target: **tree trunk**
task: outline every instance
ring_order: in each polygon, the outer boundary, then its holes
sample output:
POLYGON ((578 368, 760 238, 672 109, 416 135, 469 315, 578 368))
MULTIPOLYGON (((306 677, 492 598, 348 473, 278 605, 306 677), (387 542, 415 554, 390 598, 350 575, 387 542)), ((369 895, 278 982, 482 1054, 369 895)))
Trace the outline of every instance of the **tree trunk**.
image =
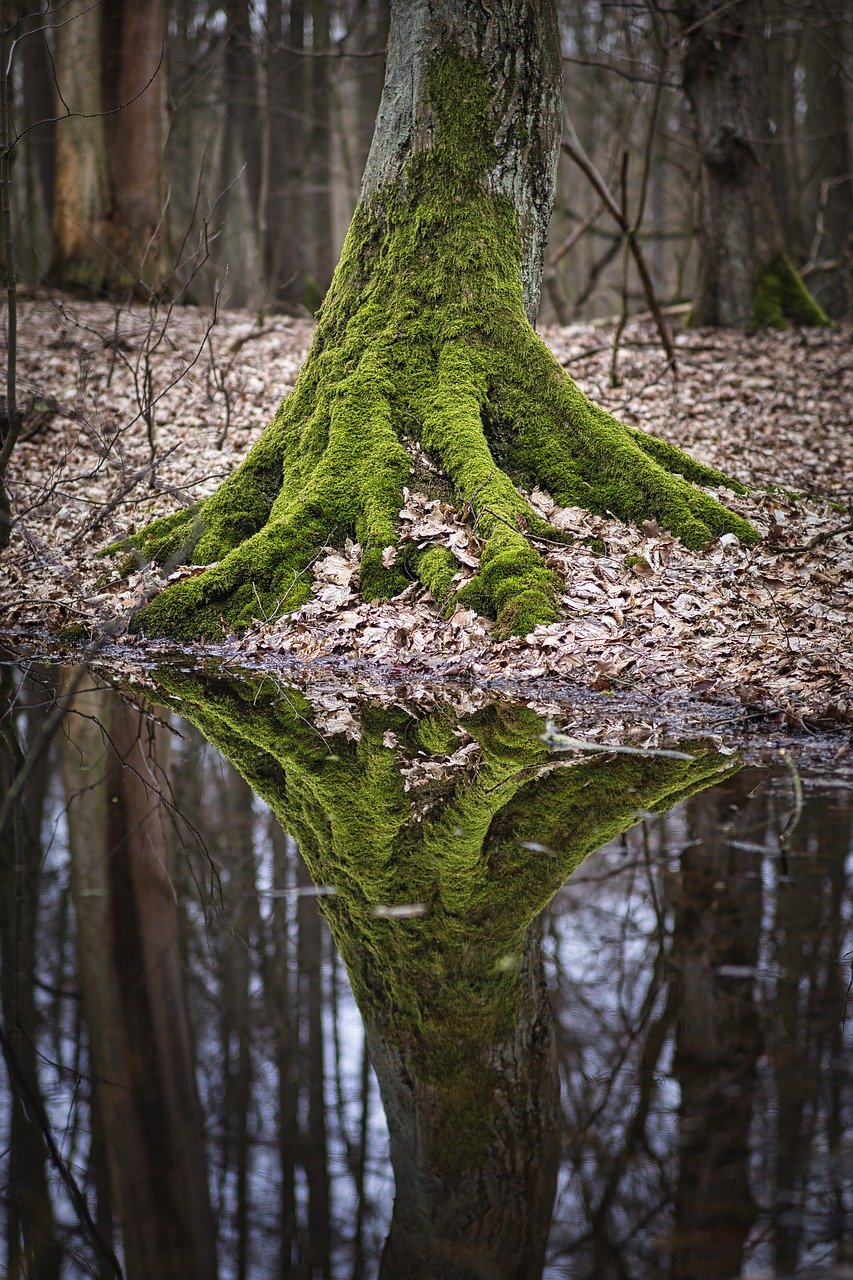
POLYGON ((107 219, 110 231, 109 244, 114 256, 111 285, 115 286, 124 279, 157 289, 167 282, 170 274, 163 172, 165 105, 165 42, 166 32, 164 0, 107 0, 102 13, 102 74, 104 121, 109 189, 107 219))
POLYGON ((110 0, 101 8, 80 0, 73 0, 59 25, 57 69, 56 178, 54 216, 55 245, 51 276, 60 285, 78 285, 90 290, 159 288, 168 280, 169 270, 162 178, 165 22, 163 0, 110 0))
POLYGON ((309 64, 310 84, 310 133, 307 150, 308 161, 306 203, 311 225, 311 243, 313 250, 313 263, 311 272, 305 283, 305 303, 313 312, 318 309, 328 288, 334 268, 334 247, 332 205, 332 99, 333 91, 330 57, 324 56, 330 48, 331 32, 328 0, 312 0, 312 57, 309 64))
POLYGON ((281 3, 277 0, 270 12, 274 20, 271 32, 273 44, 269 51, 270 171, 266 270, 271 294, 291 310, 300 309, 304 299, 304 233, 303 184, 306 101, 306 59, 303 53, 305 17, 303 0, 289 0, 287 26, 284 25, 281 3))
POLYGON ((264 265, 258 259, 258 220, 257 216, 261 170, 258 85, 248 0, 228 0, 226 7, 226 29, 222 90, 225 109, 217 208, 224 245, 222 256, 229 270, 228 299, 232 306, 248 306, 255 300, 260 292, 254 277, 264 271, 264 265))
MULTIPOLYGON (((57 83, 72 118, 60 119, 56 123, 55 150, 54 258, 50 275, 57 283, 99 289, 108 271, 107 252, 99 233, 99 223, 107 202, 108 185, 102 109, 100 48, 100 10, 84 0, 71 0, 59 27, 56 65, 57 83)), ((61 101, 55 103, 56 114, 60 116, 66 111, 61 101)))
POLYGON ((764 0, 740 0, 739 4, 720 6, 716 0, 689 0, 678 8, 685 41, 683 84, 693 109, 700 157, 700 211, 701 224, 699 277, 691 318, 692 324, 754 328, 766 325, 783 328, 789 320, 799 324, 826 324, 826 316, 812 299, 785 253, 779 214, 774 200, 769 151, 767 92, 767 59, 764 0))
POLYGON ((552 1015, 549 1007, 540 948, 533 925, 525 942, 520 991, 508 1035, 496 1038, 484 1055, 482 1045, 458 1036, 453 1075, 437 1081, 410 1040, 390 1041, 368 1023, 368 1043, 387 1118, 396 1191, 392 1219, 381 1262, 380 1280, 468 1280, 472 1277, 493 1277, 497 1280, 539 1280, 543 1271, 559 1164, 559 1084, 552 1015))
POLYGON ((578 505, 632 519, 654 516, 691 546, 700 547, 716 534, 733 530, 748 542, 758 537, 749 524, 688 483, 735 484, 663 441, 623 425, 585 398, 531 328, 538 309, 546 230, 553 197, 561 108, 560 46, 553 0, 505 0, 486 6, 475 0, 401 0, 393 9, 385 84, 363 189, 306 364, 294 391, 239 470, 209 500, 155 523, 120 546, 162 563, 193 557, 209 571, 174 584, 137 615, 135 626, 152 635, 207 636, 297 607, 310 594, 308 567, 321 547, 355 536, 361 547, 360 587, 366 599, 392 597, 417 576, 445 609, 463 603, 497 620, 497 634, 521 634, 559 616, 556 581, 530 539, 566 540, 564 535, 540 518, 516 486, 544 485, 560 505, 578 505), (415 444, 430 454, 475 522, 483 547, 478 574, 462 592, 455 591, 456 563, 449 551, 400 542, 397 523, 404 488, 422 465, 415 444))
POLYGON ((762 906, 761 855, 731 848, 719 835, 731 811, 726 790, 720 787, 711 795, 692 798, 688 808, 688 828, 693 842, 682 851, 672 942, 671 965, 677 987, 677 1019, 674 1074, 680 1088, 678 1160, 671 1280, 727 1280, 742 1273, 747 1240, 758 1213, 749 1185, 749 1137, 756 1087, 756 1064, 762 1047, 758 1016, 753 996, 753 971, 758 963, 762 906))
POLYGON ((806 121, 805 210, 813 270, 809 276, 809 283, 816 299, 832 317, 843 318, 849 314, 853 298, 853 163, 847 130, 848 115, 842 62, 843 26, 838 18, 827 11, 817 27, 809 23, 804 34, 806 121))
MULTIPOLYGON (((42 1280, 59 1280, 62 1269, 63 1251, 52 1204, 47 1173, 49 1154, 37 1112, 45 1110, 40 1077, 40 1021, 33 983, 38 952, 36 927, 44 853, 41 838, 44 804, 49 778, 47 760, 43 757, 15 805, 10 822, 0 837, 0 1013, 2 1017, 2 1051, 8 1072, 11 1100, 5 1121, 7 1134, 3 1185, 7 1227, 6 1254, 8 1280, 37 1276, 42 1280)), ((26 747, 18 739, 14 669, 5 661, 0 668, 0 794, 6 795, 23 763, 26 747)), ((36 721, 40 708, 31 707, 29 718, 36 721)))

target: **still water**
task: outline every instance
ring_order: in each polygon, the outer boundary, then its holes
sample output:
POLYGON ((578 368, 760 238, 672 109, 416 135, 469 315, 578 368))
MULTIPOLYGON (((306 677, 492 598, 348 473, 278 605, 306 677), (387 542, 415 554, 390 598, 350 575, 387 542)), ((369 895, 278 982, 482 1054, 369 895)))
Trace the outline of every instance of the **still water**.
MULTIPOLYGON (((849 1275, 853 1200, 849 1037, 844 1020, 853 951, 848 884, 853 808, 850 762, 815 769, 694 741, 659 755, 559 751, 545 722, 527 708, 500 704, 472 710, 427 698, 366 703, 328 696, 313 703, 272 679, 161 668, 146 691, 87 677, 23 791, 0 849, 0 966, 4 1068, 0 1088, 0 1275, 51 1280, 68 1277, 447 1280, 622 1280, 849 1275)), ((6 793, 52 707, 62 672, 7 664, 2 670, 0 782, 6 793)))

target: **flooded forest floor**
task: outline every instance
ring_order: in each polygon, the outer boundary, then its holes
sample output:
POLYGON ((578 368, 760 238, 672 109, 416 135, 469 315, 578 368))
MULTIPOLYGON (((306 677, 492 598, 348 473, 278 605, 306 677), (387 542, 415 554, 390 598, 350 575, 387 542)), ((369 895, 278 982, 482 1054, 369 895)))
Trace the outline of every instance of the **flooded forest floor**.
MULTIPOLYGON (((837 730, 853 722, 851 619, 853 540, 851 327, 755 335, 702 330, 679 332, 677 377, 668 370, 651 325, 633 322, 624 332, 618 357, 619 387, 610 386, 614 326, 598 323, 545 329, 543 337, 585 392, 624 421, 660 435, 750 486, 749 496, 719 495, 765 534, 757 548, 744 548, 729 534, 699 552, 689 551, 651 521, 639 529, 574 508, 557 511, 548 493, 532 492, 533 505, 576 537, 545 557, 562 578, 563 617, 522 639, 495 641, 488 622, 465 608, 442 620, 427 592, 416 583, 391 602, 365 604, 358 593, 359 546, 331 546, 315 563, 313 597, 295 613, 263 623, 239 640, 224 638, 216 659, 297 675, 346 716, 346 688, 450 685, 515 693, 548 710, 581 693, 619 719, 619 709, 690 707, 722 723, 728 713, 771 718, 786 731, 837 730)), ((157 312, 53 296, 28 298, 21 307, 19 377, 26 427, 9 476, 16 518, 0 584, 0 627, 17 640, 83 642, 139 604, 159 581, 159 570, 147 568, 122 581, 98 552, 112 540, 213 491, 238 464, 295 381, 314 329, 309 321, 222 311, 212 328, 208 313, 186 308, 157 312)), ((476 568, 481 547, 452 508, 417 491, 412 482, 399 517, 404 538, 449 546, 458 560, 460 586, 476 568)), ((148 662, 157 648, 131 636, 120 642, 125 662, 148 662)))

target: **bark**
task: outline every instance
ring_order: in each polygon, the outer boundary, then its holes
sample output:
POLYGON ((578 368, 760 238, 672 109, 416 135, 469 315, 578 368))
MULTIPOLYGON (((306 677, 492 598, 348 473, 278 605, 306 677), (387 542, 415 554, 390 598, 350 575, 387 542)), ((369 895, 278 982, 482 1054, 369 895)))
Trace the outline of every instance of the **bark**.
POLYGON ((276 0, 271 12, 271 37, 274 43, 269 53, 270 171, 268 221, 268 254, 266 267, 273 296, 292 310, 300 308, 304 300, 304 270, 302 249, 304 242, 304 210, 301 190, 305 165, 306 59, 302 54, 305 42, 304 0, 291 0, 285 26, 280 1, 276 0))
POLYGON ((258 262, 257 242, 258 224, 257 212, 260 193, 261 163, 258 123, 258 85, 248 0, 228 0, 225 11, 227 24, 221 93, 225 104, 224 129, 217 195, 224 260, 229 270, 229 302, 235 306, 248 306, 257 298, 256 274, 263 272, 263 263, 258 262))
POLYGON ((522 247, 521 274, 525 308, 532 323, 537 317, 547 229, 554 201, 562 106, 562 76, 556 15, 549 1, 507 0, 492 6, 443 0, 418 0, 393 5, 384 89, 362 186, 363 199, 386 199, 387 192, 405 185, 405 170, 412 155, 431 146, 437 126, 434 98, 429 85, 430 58, 442 47, 454 47, 483 67, 494 92, 493 128, 497 155, 484 180, 489 191, 509 197, 517 218, 522 247))
POLYGON ((535 334, 546 230, 553 194, 561 105, 559 41, 553 0, 504 0, 486 7, 475 0, 418 0, 393 7, 385 85, 362 191, 309 355, 295 389, 240 469, 202 504, 159 521, 119 546, 130 551, 127 570, 141 557, 164 563, 192 558, 212 568, 167 589, 136 616, 134 626, 151 634, 219 637, 224 622, 235 629, 299 606, 310 593, 309 567, 321 547, 353 536, 361 545, 360 586, 366 599, 389 598, 418 578, 447 612, 462 604, 496 620, 498 635, 521 634, 559 616, 557 583, 535 546, 535 539, 565 540, 565 535, 540 518, 520 489, 540 483, 564 506, 580 505, 633 520, 653 516, 695 548, 726 531, 755 542, 755 529, 689 483, 737 485, 663 441, 620 423, 587 399, 535 334), (400 543, 398 520, 404 487, 423 471, 415 444, 431 455, 464 509, 472 513, 483 548, 478 575, 460 592, 455 586, 456 562, 448 550, 400 543))
POLYGON ((328 0, 312 0, 312 57, 309 64, 310 88, 310 133, 307 152, 309 160, 307 175, 306 201, 312 228, 313 268, 306 284, 305 304, 314 312, 318 309, 329 286, 335 264, 332 210, 332 96, 334 92, 330 59, 319 55, 329 50, 331 41, 330 17, 328 0))
POLYGON ((120 284, 123 273, 155 289, 164 286, 170 276, 163 168, 165 121, 165 0, 107 0, 102 11, 102 105, 105 112, 104 125, 110 203, 106 211, 110 247, 115 260, 111 283, 120 284))
POLYGON ((735 5, 719 6, 715 0, 690 0, 678 8, 685 42, 683 84, 693 109, 700 160, 700 244, 699 275, 691 319, 693 324, 752 328, 767 324, 782 328, 788 320, 804 324, 826 324, 826 318, 809 295, 786 255, 779 215, 774 198, 770 164, 767 92, 767 57, 764 0, 743 0, 735 5))
POLYGON ((16 130, 30 130, 18 143, 15 182, 17 188, 16 231, 16 265, 20 278, 28 280, 42 280, 49 264, 52 250, 52 222, 54 201, 55 147, 54 129, 50 122, 55 112, 53 73, 45 31, 38 30, 44 23, 43 15, 30 13, 28 8, 22 5, 16 33, 15 59, 20 61, 20 115, 16 112, 16 130))
POLYGON ((805 212, 807 242, 811 247, 809 257, 815 267, 808 277, 810 287, 816 299, 833 318, 843 318, 849 314, 853 299, 853 159, 850 146, 844 72, 840 59, 843 46, 843 23, 828 11, 817 29, 810 23, 804 35, 804 48, 806 115, 805 212))
POLYGON ((50 274, 57 283, 95 290, 118 288, 146 291, 165 286, 170 273, 164 212, 165 192, 162 179, 163 125, 165 74, 163 64, 165 25, 163 0, 111 0, 103 6, 93 6, 84 0, 73 0, 59 25, 57 66, 56 179, 54 217, 55 250, 50 274))
POLYGON ((58 33, 57 82, 62 99, 55 104, 56 115, 63 117, 70 110, 71 117, 57 120, 55 140, 56 168, 54 218, 54 258, 50 274, 59 283, 99 289, 108 273, 108 252, 100 232, 100 222, 108 201, 108 183, 102 106, 100 38, 100 10, 84 0, 71 0, 58 33))

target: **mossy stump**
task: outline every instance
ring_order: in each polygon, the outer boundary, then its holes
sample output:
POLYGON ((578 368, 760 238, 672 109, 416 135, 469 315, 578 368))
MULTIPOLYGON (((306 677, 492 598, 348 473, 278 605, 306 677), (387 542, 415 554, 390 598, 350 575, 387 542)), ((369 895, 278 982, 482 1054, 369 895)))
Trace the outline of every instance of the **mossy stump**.
POLYGON ((521 489, 539 484, 558 502, 633 521, 654 517, 692 549, 730 531, 749 543, 759 537, 751 525, 695 486, 739 485, 669 444, 619 422, 584 396, 536 334, 525 311, 521 279, 522 242, 515 206, 488 179, 498 162, 491 87, 480 63, 451 47, 434 58, 427 78, 435 124, 432 146, 413 153, 400 182, 363 200, 354 216, 309 354, 294 390, 237 471, 215 493, 192 508, 158 520, 115 547, 164 566, 190 561, 210 567, 165 589, 137 614, 133 626, 149 636, 213 639, 297 608, 311 593, 310 566, 322 549, 353 537, 361 544, 360 590, 366 600, 393 597, 415 577, 425 583, 442 609, 463 603, 496 620, 497 635, 527 634, 537 624, 558 618, 557 583, 537 549, 537 539, 566 540, 534 511, 521 489), (400 542, 397 520, 417 443, 439 464, 482 543, 482 557, 474 580, 454 596, 455 562, 449 551, 433 548, 419 555, 413 544, 400 542))

